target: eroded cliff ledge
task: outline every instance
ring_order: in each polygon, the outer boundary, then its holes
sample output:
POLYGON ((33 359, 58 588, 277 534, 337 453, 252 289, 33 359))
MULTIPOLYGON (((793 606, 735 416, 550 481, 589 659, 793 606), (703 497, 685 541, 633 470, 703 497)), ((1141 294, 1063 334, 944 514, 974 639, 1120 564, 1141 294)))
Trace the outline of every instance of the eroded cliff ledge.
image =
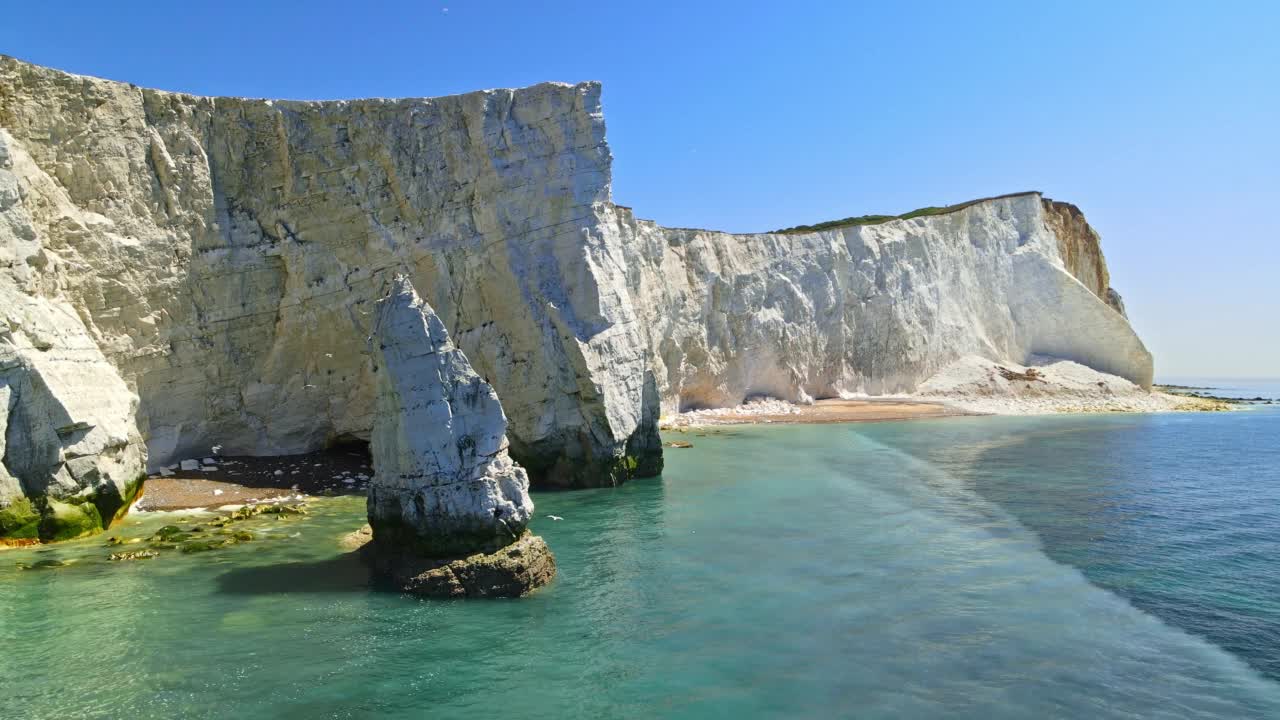
MULTIPOLYGON (((740 235, 664 228, 613 204, 599 84, 553 84, 429 99, 292 102, 200 97, 81 77, 0 56, 0 286, 65 328, 45 349, 77 349, 85 374, 46 374, 34 361, 3 360, 8 372, 49 375, 51 396, 65 398, 107 386, 128 419, 82 421, 109 429, 99 448, 61 439, 51 465, 22 476, 0 476, 0 499, 37 496, 76 457, 127 458, 121 466, 61 485, 60 495, 87 496, 106 481, 124 497, 145 452, 153 468, 221 444, 226 454, 302 453, 342 437, 368 438, 373 427, 376 364, 366 348, 377 294, 394 274, 404 274, 436 313, 478 374, 495 388, 509 419, 510 452, 538 485, 605 486, 662 469, 656 420, 663 409, 735 403, 757 392, 794 400, 853 392, 909 392, 952 360, 969 354, 1017 363, 1034 354, 1067 358, 1149 386, 1152 360, 1113 300, 1097 236, 1076 209, 1028 194, 979 201, 945 213, 803 232, 740 235)), ((3 310, 14 333, 0 338, 9 356, 31 358, 41 351, 12 304, 3 310)), ((30 399, 25 391, 8 395, 9 413, 30 399)))

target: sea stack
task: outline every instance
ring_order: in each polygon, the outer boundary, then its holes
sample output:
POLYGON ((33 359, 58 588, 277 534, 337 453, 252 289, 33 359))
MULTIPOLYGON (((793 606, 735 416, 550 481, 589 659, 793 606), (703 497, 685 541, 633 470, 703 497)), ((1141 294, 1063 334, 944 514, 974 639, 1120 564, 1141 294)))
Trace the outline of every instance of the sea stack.
POLYGON ((431 596, 464 597, 521 596, 548 582, 555 574, 554 560, 544 541, 525 530, 533 512, 527 472, 508 456, 507 419, 494 389, 474 371, 463 352, 454 346, 445 327, 430 305, 419 297, 406 275, 393 278, 388 295, 378 302, 371 342, 377 380, 376 410, 371 441, 375 474, 368 493, 368 516, 373 538, 364 551, 377 568, 407 591, 431 596))

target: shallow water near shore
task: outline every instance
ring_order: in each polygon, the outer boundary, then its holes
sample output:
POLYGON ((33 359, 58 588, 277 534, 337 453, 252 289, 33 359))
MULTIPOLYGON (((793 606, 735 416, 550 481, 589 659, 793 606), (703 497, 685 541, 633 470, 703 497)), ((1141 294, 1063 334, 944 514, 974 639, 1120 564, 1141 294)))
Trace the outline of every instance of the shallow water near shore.
MULTIPOLYGON (((339 549, 338 538, 363 522, 361 498, 324 498, 307 519, 264 522, 254 542, 211 553, 111 564, 101 538, 0 556, 0 716, 137 718, 610 717, 1278 717, 1280 701, 1280 410, 1262 408, 1234 413, 948 419, 876 424, 730 428, 690 439, 694 448, 668 451, 665 476, 606 490, 538 494, 535 525, 557 554, 561 573, 553 585, 522 601, 430 602, 371 589, 362 567, 339 549), (14 564, 52 558, 77 561, 64 568, 21 571, 14 564)), ((119 533, 141 536, 174 519, 171 515, 132 515, 119 533)))

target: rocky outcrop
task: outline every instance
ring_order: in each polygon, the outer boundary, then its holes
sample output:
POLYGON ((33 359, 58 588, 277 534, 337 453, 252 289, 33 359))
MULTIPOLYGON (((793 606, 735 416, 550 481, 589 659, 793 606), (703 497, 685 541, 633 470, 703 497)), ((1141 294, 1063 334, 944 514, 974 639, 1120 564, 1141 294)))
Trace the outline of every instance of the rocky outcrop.
POLYGON ((508 457, 507 421, 494 389, 474 372, 463 353, 454 346, 437 314, 418 297, 407 278, 399 276, 392 282, 389 294, 377 304, 372 340, 377 397, 371 446, 375 471, 368 493, 368 513, 375 544, 435 558, 495 549, 518 539, 534 511, 526 472, 508 457))
POLYGON ((8 136, 0 129, 0 256, 6 261, 0 272, 0 544, 19 544, 68 539, 100 531, 122 515, 139 491, 144 473, 145 450, 134 420, 138 401, 91 338, 73 305, 41 297, 40 271, 46 262, 19 191, 14 169, 26 160, 13 152, 8 136))
POLYGON ((454 559, 440 558, 425 558, 408 555, 389 556, 374 551, 372 543, 361 550, 374 567, 389 577, 399 590, 420 596, 451 599, 476 598, 521 597, 550 582, 556 574, 555 560, 544 540, 526 531, 517 541, 489 553, 478 553, 454 559))
POLYGON ((533 511, 527 474, 508 455, 505 416, 494 389, 474 372, 463 353, 454 346, 437 314, 417 295, 406 276, 396 276, 386 297, 378 302, 371 339, 377 395, 371 446, 375 470, 367 500, 372 539, 365 553, 408 592, 437 596, 520 596, 547 582, 554 576, 554 561, 542 540, 524 531, 533 511))
POLYGON ((374 431, 380 365, 366 348, 382 289, 399 273, 416 289, 475 371, 503 399, 510 455, 542 486, 610 485, 662 469, 657 420, 663 409, 732 405, 759 393, 795 401, 854 393, 907 392, 967 354, 1017 364, 1038 353, 1070 360, 1149 386, 1152 358, 1127 323, 1094 234, 1076 208, 1029 193, 805 232, 741 234, 663 228, 613 204, 599 84, 554 84, 428 99, 297 102, 197 97, 77 76, 0 57, 0 139, 8 159, 0 185, 2 286, 42 306, 67 309, 79 332, 65 347, 96 347, 95 373, 113 376, 138 398, 131 420, 109 422, 115 455, 144 442, 153 468, 220 444, 227 454, 277 454, 310 451, 342 437, 369 438, 374 431))

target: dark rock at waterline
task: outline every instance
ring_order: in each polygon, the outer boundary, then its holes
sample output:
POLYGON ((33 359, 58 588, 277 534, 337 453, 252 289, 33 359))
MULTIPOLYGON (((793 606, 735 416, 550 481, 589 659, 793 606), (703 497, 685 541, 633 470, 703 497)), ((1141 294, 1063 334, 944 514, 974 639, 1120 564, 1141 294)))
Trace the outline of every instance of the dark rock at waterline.
POLYGON ((366 563, 404 592, 425 597, 442 598, 507 598, 522 597, 547 584, 556 576, 556 566, 554 557, 543 538, 526 531, 515 542, 488 552, 479 552, 455 558, 427 558, 393 549, 380 548, 377 543, 371 542, 372 534, 367 527, 342 539, 345 547, 364 545, 359 549, 366 563))

